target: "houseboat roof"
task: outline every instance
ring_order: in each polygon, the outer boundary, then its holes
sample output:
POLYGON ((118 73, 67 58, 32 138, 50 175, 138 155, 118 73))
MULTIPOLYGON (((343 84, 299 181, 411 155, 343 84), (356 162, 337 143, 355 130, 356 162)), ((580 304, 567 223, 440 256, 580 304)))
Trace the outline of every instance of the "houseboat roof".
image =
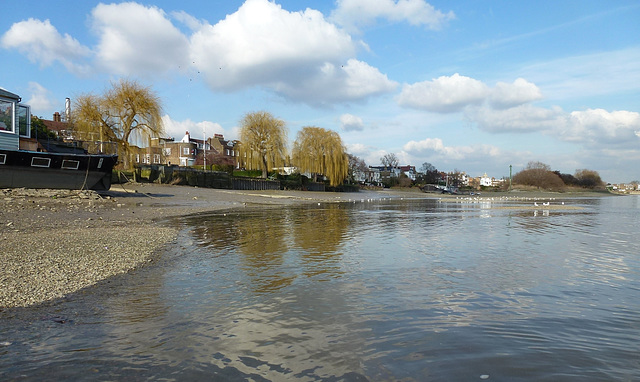
POLYGON ((18 101, 16 102, 21 102, 21 97, 13 93, 7 91, 1 88, 0 89, 0 97, 12 99, 18 101))

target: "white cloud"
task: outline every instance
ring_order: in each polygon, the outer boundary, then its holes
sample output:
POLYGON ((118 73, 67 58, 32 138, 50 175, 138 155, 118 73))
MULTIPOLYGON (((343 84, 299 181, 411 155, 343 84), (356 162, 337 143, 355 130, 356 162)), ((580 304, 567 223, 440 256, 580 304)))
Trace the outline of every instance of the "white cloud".
POLYGON ((31 95, 30 99, 26 103, 31 106, 31 110, 32 114, 37 115, 46 112, 50 112, 53 108, 53 103, 50 98, 50 94, 49 90, 44 87, 36 82, 28 82, 28 89, 31 95))
POLYGON ((539 132, 569 142, 577 143, 589 148, 620 147, 636 147, 640 142, 640 137, 637 133, 640 129, 640 113, 622 110, 609 112, 603 109, 590 109, 579 111, 565 112, 560 107, 546 108, 535 107, 530 105, 522 105, 517 107, 501 110, 495 110, 485 107, 468 109, 466 115, 468 119, 477 124, 479 128, 490 133, 539 132))
POLYGON ((42 67, 50 66, 56 61, 61 63, 68 70, 73 73, 80 74, 87 71, 87 67, 75 63, 74 61, 82 59, 90 55, 90 50, 68 34, 61 35, 56 28, 52 26, 49 20, 42 21, 30 18, 30 19, 13 24, 9 30, 4 34, 0 40, 0 44, 3 48, 10 49, 16 49, 27 57, 32 63, 37 63, 42 67))
POLYGON ((442 76, 431 81, 426 81, 413 84, 414 85, 405 84, 398 98, 398 104, 402 106, 442 113, 458 112, 470 105, 475 105, 483 103, 489 94, 489 88, 481 81, 455 73, 453 76, 442 76))
POLYGON ((409 141, 403 147, 402 155, 407 158, 408 163, 413 163, 415 164, 427 162, 434 164, 435 167, 442 171, 451 171, 456 169, 467 172, 470 176, 478 176, 485 172, 489 171, 494 176, 499 177, 508 174, 508 166, 514 158, 525 158, 530 157, 530 153, 526 152, 515 152, 505 151, 495 146, 486 144, 481 144, 465 146, 447 146, 441 138, 427 138, 420 141, 409 141), (506 174, 499 173, 500 169, 504 169, 506 174))
POLYGON ((204 137, 211 137, 215 134, 221 134, 225 136, 225 139, 236 139, 233 129, 231 131, 227 131, 218 123, 207 121, 196 122, 189 119, 178 121, 174 120, 168 115, 163 115, 162 120, 167 138, 168 137, 172 137, 179 140, 184 136, 187 130, 193 138, 201 139, 204 137))
POLYGON ((526 104, 507 109, 497 110, 485 106, 476 108, 467 109, 465 115, 471 121, 476 123, 480 129, 491 133, 536 132, 549 130, 564 125, 565 112, 558 108, 542 108, 526 104))
POLYGON ((367 46, 362 41, 354 41, 348 33, 326 20, 321 12, 311 9, 298 12, 289 12, 270 0, 248 0, 236 11, 213 26, 182 11, 168 14, 156 6, 146 6, 133 2, 106 4, 100 3, 92 11, 90 21, 92 31, 98 36, 98 42, 93 51, 81 45, 68 35, 61 36, 48 21, 30 20, 15 24, 2 40, 4 46, 18 49, 32 60, 47 66, 58 59, 71 71, 80 72, 80 66, 74 63, 81 58, 92 58, 98 67, 110 74, 151 77, 176 72, 198 74, 213 90, 232 91, 255 87, 260 87, 288 99, 315 105, 326 105, 337 102, 364 100, 372 96, 394 91, 398 85, 377 69, 355 58, 357 51, 367 46), (170 18, 184 25, 192 34, 188 37, 174 25, 170 18))
POLYGON ((364 130, 364 126, 362 118, 355 116, 351 114, 344 114, 340 117, 340 121, 343 131, 360 131, 364 130))
POLYGON ((346 144, 347 150, 347 152, 353 155, 358 156, 365 156, 369 154, 371 150, 371 148, 363 144, 357 143, 355 144, 346 144))
POLYGON ((511 84, 502 82, 498 82, 494 88, 491 91, 489 98, 491 104, 494 108, 501 109, 509 108, 542 99, 542 94, 539 88, 534 84, 522 78, 518 78, 511 84))
POLYGON ((378 19, 385 19, 394 22, 407 22, 412 25, 417 26, 423 26, 435 30, 439 29, 448 21, 455 18, 454 12, 444 13, 436 9, 431 5, 423 0, 378 0, 374 1, 366 0, 337 0, 337 7, 332 14, 332 19, 349 29, 353 29, 362 26, 370 25, 378 19))
POLYGON ((355 54, 356 46, 350 36, 324 20, 320 12, 308 9, 303 12, 289 12, 282 9, 280 5, 264 0, 248 0, 237 11, 215 25, 205 25, 191 37, 192 49, 192 58, 197 68, 208 71, 207 80, 213 88, 231 89, 258 84, 265 84, 280 81, 288 74, 299 78, 308 76, 310 71, 318 71, 324 62, 340 62, 355 54))
POLYGON ((630 147, 637 148, 640 142, 640 138, 637 133, 640 128, 640 113, 627 111, 615 111, 609 112, 602 109, 588 109, 584 111, 574 111, 569 114, 565 127, 560 132, 560 137, 568 141, 584 143, 588 146, 619 145, 625 147, 630 147))
POLYGON ((370 66, 366 63, 355 59, 349 59, 346 64, 339 67, 326 61, 317 73, 308 73, 307 78, 300 78, 296 82, 285 76, 268 86, 278 93, 290 99, 305 102, 309 104, 322 105, 338 102, 363 100, 371 96, 387 93, 392 91, 397 87, 397 83, 388 79, 386 75, 380 73, 377 69, 370 66))
POLYGON ((172 70, 177 70, 179 66, 186 64, 188 57, 188 39, 174 26, 161 9, 153 6, 148 7, 132 2, 116 4, 99 4, 92 10, 92 23, 94 31, 98 34, 100 41, 97 47, 97 61, 111 72, 125 75, 136 74, 143 75, 152 73, 156 74, 172 70))
POLYGON ((433 156, 441 158, 441 160, 464 160, 473 156, 477 156, 480 154, 483 156, 495 156, 499 153, 499 149, 495 147, 487 145, 467 146, 445 146, 443 142, 440 138, 427 138, 421 141, 409 141, 403 146, 403 150, 412 155, 433 156))
POLYGON ((191 56, 193 63, 204 75, 210 87, 227 91, 254 86, 262 86, 288 98, 312 104, 322 104, 347 100, 359 100, 374 95, 393 91, 397 84, 369 65, 353 58, 361 43, 353 41, 349 35, 324 19, 322 13, 310 9, 300 12, 288 12, 278 5, 266 0, 248 0, 237 11, 215 25, 203 25, 191 38, 192 51, 191 56))

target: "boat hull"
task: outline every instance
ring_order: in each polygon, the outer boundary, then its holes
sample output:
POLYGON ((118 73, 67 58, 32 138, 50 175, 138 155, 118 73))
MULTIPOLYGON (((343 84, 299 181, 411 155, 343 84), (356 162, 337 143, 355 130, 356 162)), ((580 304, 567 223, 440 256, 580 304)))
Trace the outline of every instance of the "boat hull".
POLYGON ((0 150, 0 188, 41 188, 64 189, 75 189, 108 190, 111 185, 111 172, 117 161, 117 155, 101 155, 40 152, 17 150, 0 150))

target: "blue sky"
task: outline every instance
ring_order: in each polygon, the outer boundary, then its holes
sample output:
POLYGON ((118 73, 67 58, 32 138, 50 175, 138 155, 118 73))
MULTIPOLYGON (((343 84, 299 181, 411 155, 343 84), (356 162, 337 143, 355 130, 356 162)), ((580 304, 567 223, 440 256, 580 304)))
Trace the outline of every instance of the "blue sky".
POLYGON ((82 0, 54 2, 28 0, 4 4, 0 24, 0 87, 19 95, 32 106, 32 114, 50 119, 53 113, 64 109, 64 98, 89 93, 101 93, 120 78, 133 79, 153 88, 162 100, 167 135, 180 139, 187 129, 196 138, 219 133, 232 140, 238 137, 238 123, 246 112, 264 110, 287 122, 291 142, 303 126, 318 126, 339 132, 349 152, 364 159, 369 165, 378 165, 383 154, 395 153, 402 163, 419 167, 426 161, 443 171, 463 170, 472 176, 508 176, 510 164, 516 173, 530 161, 541 161, 566 174, 585 168, 598 171, 606 182, 640 181, 640 3, 636 1, 476 1, 370 0, 308 1, 167 1, 104 3, 82 0))

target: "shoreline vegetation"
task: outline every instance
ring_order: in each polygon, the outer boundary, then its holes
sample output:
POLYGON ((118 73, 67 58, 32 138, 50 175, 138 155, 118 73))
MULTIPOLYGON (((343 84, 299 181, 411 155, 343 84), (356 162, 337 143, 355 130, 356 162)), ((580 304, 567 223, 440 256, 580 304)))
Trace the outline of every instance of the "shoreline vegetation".
MULTIPOLYGON (((0 189, 2 207, 0 211, 0 310, 16 307, 24 307, 63 297, 116 275, 129 272, 153 261, 155 253, 176 240, 178 229, 167 224, 169 218, 232 209, 273 207, 311 203, 361 202, 391 198, 424 198, 439 199, 443 202, 463 202, 467 196, 432 193, 425 193, 416 188, 407 189, 364 190, 357 193, 346 193, 295 191, 242 191, 153 184, 130 183, 112 186, 110 191, 99 194, 92 191, 12 189, 0 189)), ((508 208, 499 204, 500 197, 523 202, 521 207, 507 207, 517 209, 543 209, 534 205, 537 201, 550 203, 544 209, 569 209, 574 207, 560 204, 561 199, 613 195, 606 192, 577 191, 571 192, 551 192, 531 190, 514 190, 510 191, 489 192, 476 196, 476 200, 493 200, 492 208, 508 208)))

